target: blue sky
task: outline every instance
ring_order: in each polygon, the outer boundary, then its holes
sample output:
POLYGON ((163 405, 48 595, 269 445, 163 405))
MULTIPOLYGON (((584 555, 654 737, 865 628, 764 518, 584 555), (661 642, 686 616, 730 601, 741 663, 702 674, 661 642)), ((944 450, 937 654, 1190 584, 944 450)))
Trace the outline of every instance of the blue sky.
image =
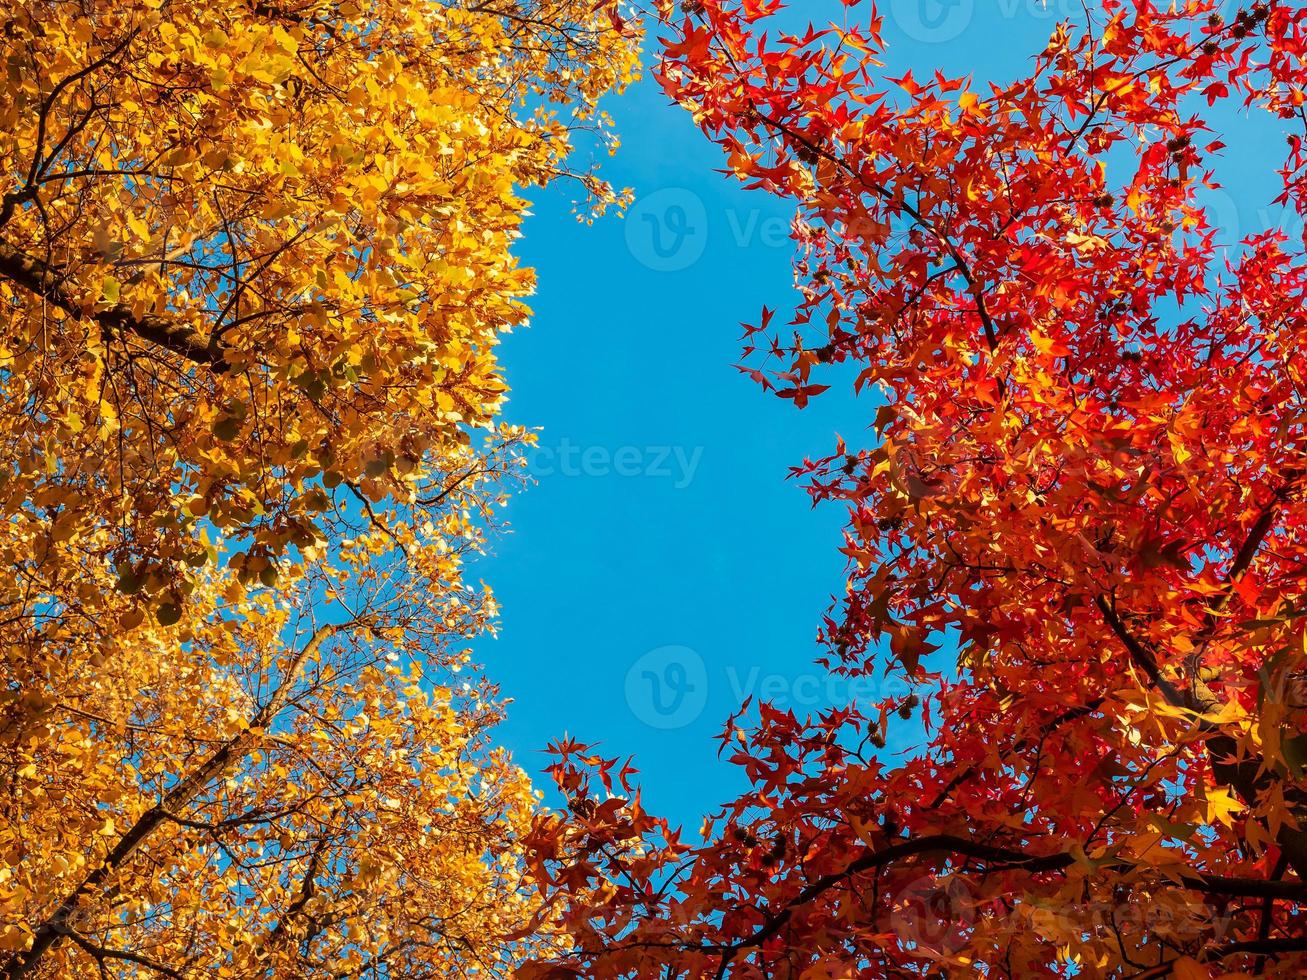
MULTIPOLYGON (((606 755, 635 755, 649 806, 695 829, 700 816, 743 787, 738 773, 717 755, 716 733, 744 696, 761 694, 798 709, 882 692, 833 683, 813 663, 815 630, 831 596, 842 590, 841 513, 832 508, 814 511, 800 485, 786 479, 787 467, 828 450, 838 431, 857 438, 874 416, 875 402, 839 384, 802 411, 762 391, 738 372, 740 321, 755 322, 763 303, 784 313, 793 305, 787 230, 792 211, 772 196, 748 192, 718 172, 724 160, 648 77, 609 105, 624 143, 617 157, 602 162, 609 181, 636 189, 637 201, 626 218, 607 217, 588 227, 573 218, 571 187, 536 193, 520 255, 540 276, 532 326, 509 338, 501 351, 512 393, 507 420, 544 429, 532 464, 538 482, 510 503, 510 528, 477 571, 495 590, 504 609, 500 637, 480 643, 476 654, 513 703, 500 737, 534 775, 546 764, 543 745, 565 733, 601 744, 606 755)), ((889 48, 887 71, 974 73, 978 80, 1011 78, 1040 50, 1059 17, 1080 18, 1079 0, 896 0, 881 5, 889 48)), ((1254 169, 1259 178, 1212 196, 1215 213, 1234 239, 1263 230, 1272 218, 1266 161, 1283 158, 1283 135, 1273 121, 1238 122, 1226 156, 1226 176, 1254 169)), ((789 23, 845 15, 836 0, 810 0, 789 13, 789 23)), ((870 16, 865 2, 849 16, 870 16)))

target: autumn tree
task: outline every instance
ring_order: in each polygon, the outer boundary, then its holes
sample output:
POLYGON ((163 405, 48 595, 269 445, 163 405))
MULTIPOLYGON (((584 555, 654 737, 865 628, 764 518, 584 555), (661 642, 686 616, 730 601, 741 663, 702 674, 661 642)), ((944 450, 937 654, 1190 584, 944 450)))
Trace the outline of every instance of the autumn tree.
POLYGON ((1301 235, 1281 227, 1232 243, 1201 204, 1222 177, 1220 119, 1243 107, 1283 128, 1287 156, 1266 162, 1287 215, 1307 215, 1307 7, 1260 1, 1224 17, 1209 0, 1086 2, 1084 18, 1060 24, 1018 79, 984 88, 941 73, 920 79, 894 65, 873 10, 860 25, 792 33, 776 26, 774 0, 705 0, 668 12, 661 79, 751 186, 795 201, 799 308, 783 328, 768 310, 749 332, 746 367, 758 382, 802 408, 843 366, 870 402, 861 436, 799 466, 815 499, 847 506, 848 587, 820 630, 824 664, 837 674, 887 676, 902 693, 802 718, 764 703, 727 725, 722 745, 752 786, 706 822, 701 840, 686 839, 642 808, 628 769, 564 742, 555 771, 570 810, 540 818, 532 843, 537 871, 570 934, 530 975, 831 978, 856 976, 1299 977, 1307 970, 1307 429, 1307 257, 1301 235), (881 753, 890 726, 925 726, 924 743, 904 758, 881 753))
POLYGON ((535 800, 527 780, 486 738, 501 708, 467 661, 466 642, 495 615, 489 592, 462 579, 464 559, 478 549, 526 435, 496 421, 506 388, 494 355, 499 336, 524 320, 532 276, 512 258, 529 187, 572 179, 599 208, 619 198, 592 173, 567 162, 578 132, 609 140, 596 100, 628 80, 635 66, 631 33, 612 4, 586 0, 193 2, 189 0, 22 0, 0 12, 0 448, 0 642, 0 779, 0 971, 7 976, 424 976, 503 973, 532 904, 519 883, 518 837, 535 800))

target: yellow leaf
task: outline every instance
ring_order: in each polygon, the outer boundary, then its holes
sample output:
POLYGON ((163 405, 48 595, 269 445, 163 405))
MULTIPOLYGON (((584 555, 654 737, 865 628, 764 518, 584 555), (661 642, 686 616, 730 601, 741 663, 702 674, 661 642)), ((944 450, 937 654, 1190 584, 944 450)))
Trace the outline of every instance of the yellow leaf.
POLYGON ((1218 822, 1228 827, 1233 825, 1232 816, 1241 812, 1245 809, 1244 804, 1230 793, 1229 789, 1222 787, 1208 788, 1206 793, 1207 803, 1207 819, 1208 823, 1218 822))

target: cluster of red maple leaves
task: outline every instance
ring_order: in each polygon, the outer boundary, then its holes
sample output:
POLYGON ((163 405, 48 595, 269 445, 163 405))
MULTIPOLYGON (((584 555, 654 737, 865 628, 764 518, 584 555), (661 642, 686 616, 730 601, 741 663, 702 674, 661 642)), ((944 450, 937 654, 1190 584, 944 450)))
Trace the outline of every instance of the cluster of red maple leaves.
POLYGON ((1307 9, 1299 2, 1258 2, 1225 19, 1211 0, 1086 2, 1084 22, 1060 25, 1023 79, 977 92, 965 78, 887 76, 879 23, 793 35, 769 29, 777 0, 707 0, 665 15, 660 78, 752 187, 795 200, 799 308, 783 330, 768 311, 748 332, 746 370, 799 407, 820 394, 826 364, 852 364, 875 413, 866 446, 843 445, 797 469, 817 499, 847 506, 848 589, 820 630, 826 669, 846 674, 901 673, 916 693, 804 717, 763 704, 727 724, 722 743, 752 783, 688 841, 642 807, 631 772, 578 743, 560 744, 554 772, 571 812, 541 819, 531 840, 538 875, 562 924, 558 959, 529 968, 528 975, 818 977, 951 975, 1120 977, 1301 976, 1307 968, 1307 631, 1307 262, 1302 241, 1279 230, 1225 243, 1199 200, 1217 182, 1222 145, 1206 118, 1213 105, 1270 113, 1287 135, 1280 205, 1307 214, 1307 9), (926 744, 903 761, 877 755, 890 724, 925 724, 926 744))

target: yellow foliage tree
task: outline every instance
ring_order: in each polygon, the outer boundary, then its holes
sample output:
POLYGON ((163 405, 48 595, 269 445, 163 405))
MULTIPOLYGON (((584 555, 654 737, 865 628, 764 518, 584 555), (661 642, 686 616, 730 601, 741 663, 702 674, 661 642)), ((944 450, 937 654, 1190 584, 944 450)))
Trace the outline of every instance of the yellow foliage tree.
POLYGON ((9 976, 423 976, 503 971, 531 905, 517 878, 516 834, 534 804, 529 782, 485 736, 499 714, 493 692, 469 672, 464 644, 495 612, 489 594, 462 582, 463 556, 476 549, 525 434, 495 421, 506 390, 494 355, 498 336, 523 320, 532 278, 511 256, 524 208, 520 189, 567 177, 579 180, 598 208, 619 199, 604 182, 567 164, 578 130, 611 140, 596 101, 635 72, 634 42, 615 8, 592 0, 242 0, 228 4, 182 0, 17 0, 0 11, 0 335, 0 553, 0 683, 0 968, 9 976))
MULTIPOLYGON (((456 551, 424 547, 416 534, 401 538, 411 556, 396 551, 387 533, 368 530, 326 559, 290 570, 276 588, 245 589, 233 573, 203 574, 188 597, 186 614, 176 627, 145 624, 120 639, 93 624, 61 628, 58 644, 76 666, 28 696, 21 728, 6 726, 5 816, 0 832, 9 866, 0 884, 7 976, 148 976, 249 976, 458 975, 479 962, 493 975, 514 950, 508 939, 532 911, 517 879, 517 835, 536 800, 526 777, 486 741, 486 730, 499 716, 492 692, 474 681, 454 689, 451 677, 466 664, 456 639, 483 627, 488 601, 459 586, 456 551)), ((451 514, 431 539, 475 546, 477 529, 451 514)))

